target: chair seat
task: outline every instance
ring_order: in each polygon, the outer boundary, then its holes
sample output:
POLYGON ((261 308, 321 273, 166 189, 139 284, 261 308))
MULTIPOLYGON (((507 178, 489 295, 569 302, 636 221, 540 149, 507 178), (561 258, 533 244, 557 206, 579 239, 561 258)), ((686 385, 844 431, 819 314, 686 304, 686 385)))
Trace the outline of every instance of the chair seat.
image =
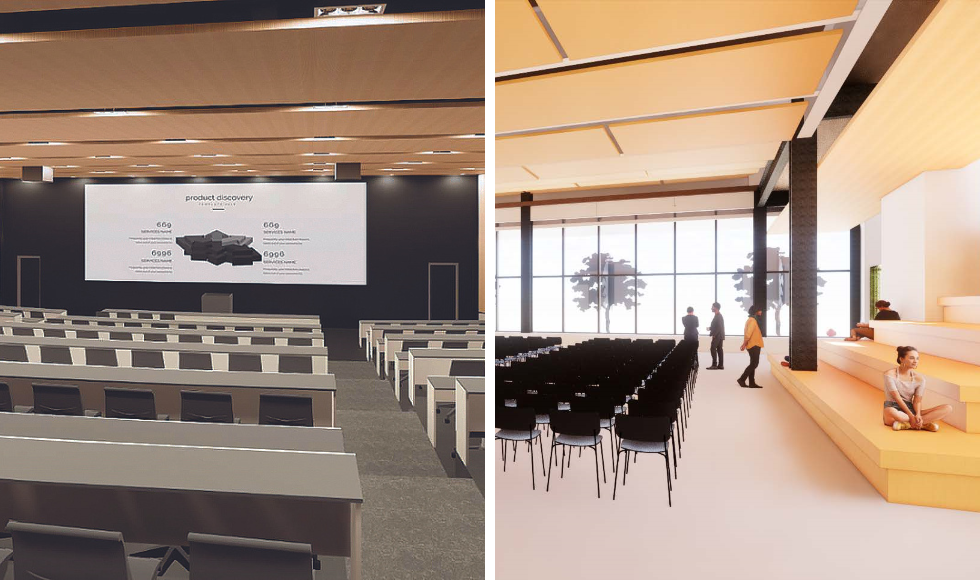
POLYGON ((666 452, 666 447, 663 441, 643 441, 624 439, 621 442, 621 449, 638 452, 653 453, 662 453, 666 452))
POLYGON ((589 436, 579 436, 563 434, 558 434, 555 439, 556 443, 572 446, 588 446, 590 447, 602 441, 602 434, 600 433, 597 437, 589 436))
POLYGON ((536 429, 534 431, 520 430, 506 430, 502 429, 497 431, 495 435, 495 439, 503 439, 513 441, 524 441, 537 438, 541 435, 541 431, 536 429))

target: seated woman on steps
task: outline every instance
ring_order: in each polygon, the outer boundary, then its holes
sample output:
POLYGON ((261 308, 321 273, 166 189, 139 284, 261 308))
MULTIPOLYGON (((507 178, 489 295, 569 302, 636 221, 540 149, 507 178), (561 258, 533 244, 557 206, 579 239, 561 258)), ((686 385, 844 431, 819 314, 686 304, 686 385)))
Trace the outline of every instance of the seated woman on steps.
POLYGON ((895 431, 907 429, 932 431, 938 431, 939 427, 937 422, 952 411, 951 405, 943 405, 921 410, 922 398, 925 388, 925 379, 913 370, 918 366, 919 355, 914 346, 898 346, 897 351, 899 368, 886 371, 884 378, 886 399, 884 403, 883 420, 885 425, 890 425, 895 431))
MULTIPOLYGON (((858 341, 862 338, 868 338, 874 341, 874 329, 870 327, 870 323, 862 323, 858 322, 855 329, 851 329, 850 336, 844 339, 846 341, 858 341)), ((900 320, 899 314, 895 311, 890 309, 890 302, 883 300, 879 300, 874 304, 878 311, 873 320, 900 320)))

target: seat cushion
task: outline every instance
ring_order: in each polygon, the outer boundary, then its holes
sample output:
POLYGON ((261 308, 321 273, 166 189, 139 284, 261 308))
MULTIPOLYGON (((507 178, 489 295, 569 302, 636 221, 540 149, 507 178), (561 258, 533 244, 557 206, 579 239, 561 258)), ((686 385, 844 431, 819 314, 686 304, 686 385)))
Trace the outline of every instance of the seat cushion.
POLYGON ((523 441, 536 438, 541 435, 541 431, 536 429, 530 432, 525 430, 502 430, 497 431, 495 435, 495 439, 502 439, 514 441, 523 441))
POLYGON ((597 437, 587 436, 577 436, 562 434, 558 434, 555 439, 556 443, 572 446, 592 446, 602 441, 602 434, 600 433, 597 437))
POLYGON ((652 442, 623 439, 621 442, 621 448, 625 450, 632 451, 650 453, 663 453, 666 451, 666 447, 662 441, 658 441, 652 442))

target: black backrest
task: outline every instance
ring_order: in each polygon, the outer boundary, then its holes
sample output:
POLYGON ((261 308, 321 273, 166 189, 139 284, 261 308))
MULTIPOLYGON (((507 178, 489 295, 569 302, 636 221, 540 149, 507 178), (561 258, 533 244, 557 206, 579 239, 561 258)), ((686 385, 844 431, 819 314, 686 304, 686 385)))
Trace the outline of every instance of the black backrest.
POLYGON ((152 390, 140 389, 124 389, 109 387, 105 387, 104 391, 105 397, 105 416, 111 418, 127 418, 153 420, 157 418, 154 395, 152 390))
POLYGON ((33 384, 34 402, 34 412, 41 414, 68 415, 80 416, 84 414, 79 390, 77 386, 33 384))
POLYGON ((483 360, 452 360, 448 376, 484 376, 485 372, 485 365, 483 360))
POLYGON ((260 394, 259 411, 259 424, 266 425, 313 426, 313 414, 312 397, 290 395, 260 394))
POLYGON ((616 430, 621 438, 639 441, 653 442, 666 441, 670 430, 670 421, 665 417, 652 416, 618 415, 616 421, 616 430))
POLYGON ((526 431, 531 432, 536 428, 536 420, 534 408, 520 408, 502 407, 498 406, 496 409, 496 428, 501 429, 526 431))
POLYGON ((577 436, 597 437, 600 430, 600 421, 599 414, 595 412, 557 411, 550 414, 551 429, 556 433, 577 436))
POLYGON ((5 383, 0 383, 0 412, 12 412, 13 409, 11 396, 10 395, 9 386, 5 383))
POLYGON ((216 393, 197 391, 181 391, 181 421, 227 423, 233 423, 234 419, 231 394, 225 393, 216 393))

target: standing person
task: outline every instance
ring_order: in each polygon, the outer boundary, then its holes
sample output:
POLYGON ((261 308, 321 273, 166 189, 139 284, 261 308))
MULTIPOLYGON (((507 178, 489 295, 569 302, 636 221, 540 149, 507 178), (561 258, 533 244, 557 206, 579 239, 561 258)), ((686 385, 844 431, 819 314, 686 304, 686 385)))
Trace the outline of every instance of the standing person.
POLYGON ((682 322, 684 326, 684 336, 683 340, 689 340, 698 341, 698 328, 699 322, 697 317, 693 313, 694 311, 693 307, 688 307, 686 316, 682 317, 682 322))
POLYGON ((724 319, 720 312, 720 304, 716 302, 712 304, 712 311, 714 315, 709 329, 709 333, 711 337, 710 350, 712 360, 712 364, 707 370, 724 370, 724 355, 722 345, 725 335, 724 319))
POLYGON ((744 388, 763 388, 755 382, 755 371, 758 366, 761 350, 764 345, 757 317, 762 316, 762 310, 753 304, 750 309, 750 313, 745 325, 743 342, 740 347, 741 351, 749 350, 750 362, 737 381, 740 386, 744 388), (747 378, 749 383, 745 384, 747 378))

